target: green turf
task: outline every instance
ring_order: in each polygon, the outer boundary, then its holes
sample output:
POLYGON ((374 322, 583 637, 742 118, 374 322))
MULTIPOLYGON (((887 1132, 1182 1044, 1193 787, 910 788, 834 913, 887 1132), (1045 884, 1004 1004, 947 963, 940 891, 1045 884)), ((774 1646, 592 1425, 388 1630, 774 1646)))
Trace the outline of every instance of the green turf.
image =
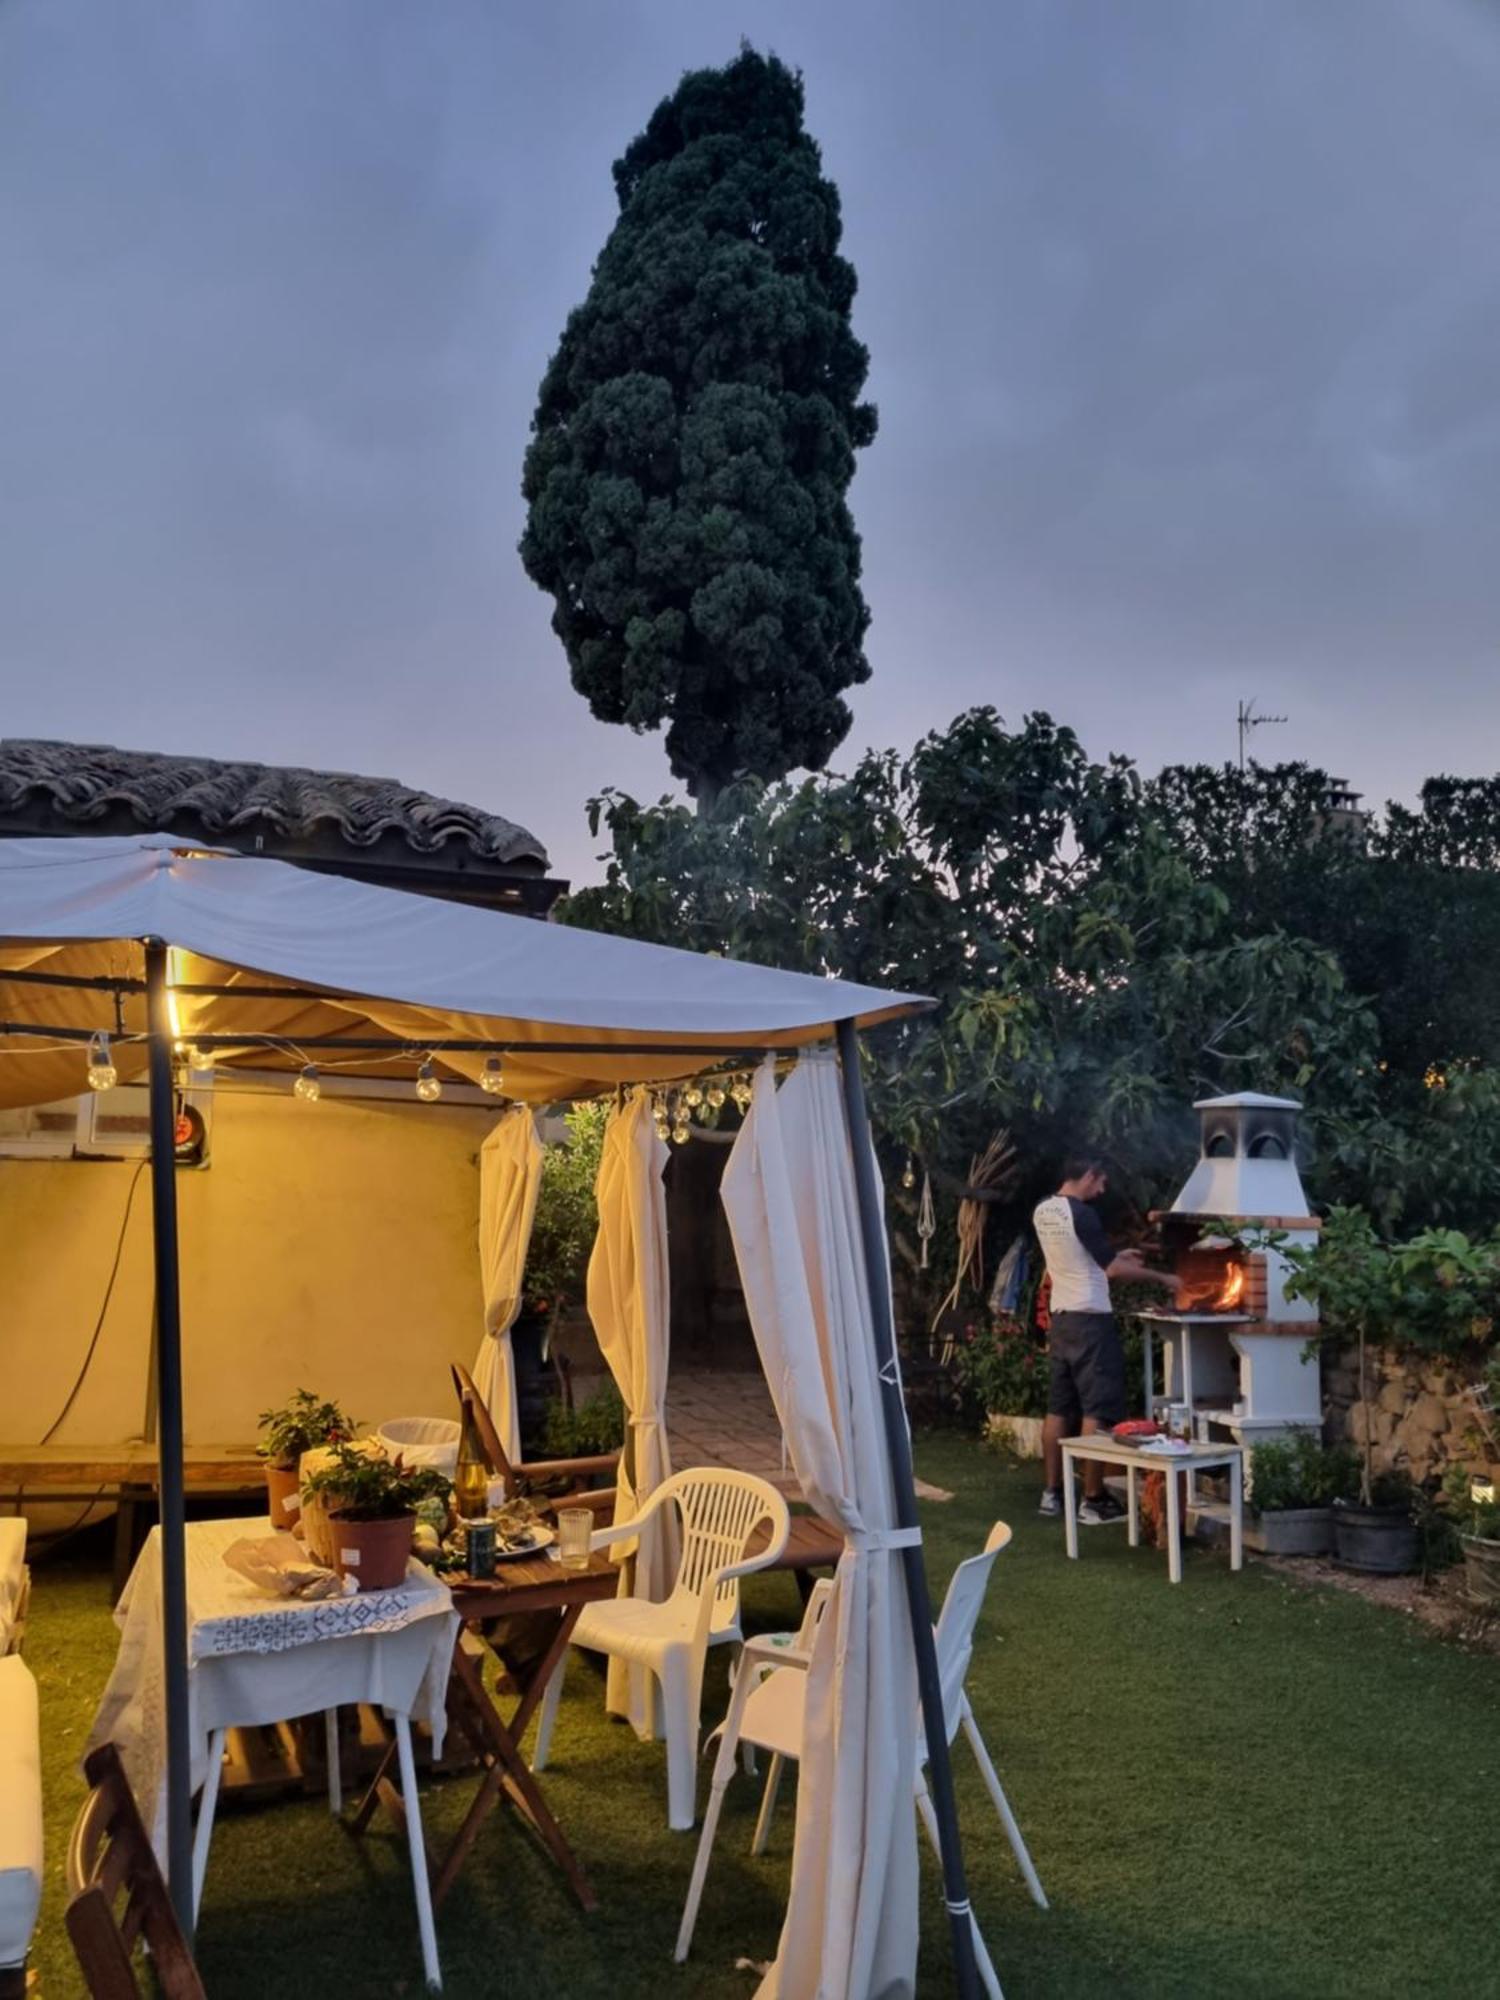
MULTIPOLYGON (((1446 1647, 1398 1616, 1348 1596, 1291 1587, 1256 1565, 1234 1578, 1222 1556, 1192 1554, 1180 1589, 1168 1586, 1163 1556, 1126 1548, 1122 1529, 1086 1531, 1081 1563, 1063 1560, 1061 1526, 1035 1519, 1035 1475, 1009 1470, 973 1445, 940 1437, 920 1444, 919 1469, 956 1496, 924 1509, 931 1569, 937 1586, 999 1516, 1017 1526, 1016 1541, 997 1566, 969 1683, 974 1704, 1053 1904, 1046 1914, 1031 1906, 964 1750, 959 1751, 960 1794, 975 1901, 1010 2000, 1039 1996, 1443 1996, 1494 1990, 1494 1817, 1500 1766, 1500 1664, 1446 1647)), ((741 1777, 731 1788, 690 1965, 675 1968, 670 1955, 695 1842, 666 1830, 663 1752, 600 1717, 595 1676, 575 1664, 558 1725, 548 1796, 593 1876, 603 1908, 583 1918, 549 1865, 503 1816, 492 1817, 438 1926, 448 1991, 660 2000, 672 1995, 749 1996, 756 1982, 733 1961, 774 1951, 793 1829, 789 1794, 764 1861, 747 1857, 756 1788, 741 1777)), ((420 1966, 404 1854, 388 1831, 355 1843, 313 1801, 220 1816, 198 1945, 212 1999, 420 1993, 420 1966)), ((61 1922, 61 1861, 80 1786, 72 1768, 114 1649, 103 1573, 79 1562, 38 1572, 28 1652, 42 1687, 48 1802, 48 1890, 35 1955, 46 2000, 81 1992, 61 1922)), ((951 1990, 936 1877, 924 1859, 922 1991, 951 1990)), ((471 1781, 433 1783, 423 1801, 431 1840, 442 1843, 461 1818, 471 1781)), ((752 1585, 746 1614, 759 1627, 794 1623, 797 1603, 789 1580, 752 1585)), ((710 1718, 723 1710, 723 1662, 716 1664, 705 1706, 710 1718)))

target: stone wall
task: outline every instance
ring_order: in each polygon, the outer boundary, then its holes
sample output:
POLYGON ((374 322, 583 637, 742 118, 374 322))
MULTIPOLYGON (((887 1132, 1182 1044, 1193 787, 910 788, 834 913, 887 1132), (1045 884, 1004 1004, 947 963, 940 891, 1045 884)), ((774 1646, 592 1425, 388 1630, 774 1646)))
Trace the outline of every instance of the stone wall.
MULTIPOLYGON (((1433 1357, 1402 1351, 1369 1349, 1366 1355, 1367 1390, 1375 1472, 1406 1471, 1418 1484, 1436 1484, 1454 1463, 1500 1477, 1500 1421, 1491 1416, 1487 1436, 1467 1389, 1475 1378, 1475 1371, 1433 1357)), ((1357 1349, 1351 1347, 1324 1359, 1323 1384, 1326 1434, 1330 1441, 1348 1440, 1363 1448, 1367 1419, 1366 1404, 1360 1397, 1357 1349)))

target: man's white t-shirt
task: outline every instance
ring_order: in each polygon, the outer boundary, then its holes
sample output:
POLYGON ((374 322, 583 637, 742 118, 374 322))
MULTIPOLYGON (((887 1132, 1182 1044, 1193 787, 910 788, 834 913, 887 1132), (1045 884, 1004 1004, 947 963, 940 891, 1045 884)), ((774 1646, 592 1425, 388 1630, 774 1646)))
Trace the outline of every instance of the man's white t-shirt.
POLYGON ((1106 1271, 1114 1256, 1096 1211, 1085 1202, 1059 1194, 1042 1201, 1034 1211, 1033 1222, 1051 1281, 1051 1313, 1111 1313, 1112 1307, 1106 1271))

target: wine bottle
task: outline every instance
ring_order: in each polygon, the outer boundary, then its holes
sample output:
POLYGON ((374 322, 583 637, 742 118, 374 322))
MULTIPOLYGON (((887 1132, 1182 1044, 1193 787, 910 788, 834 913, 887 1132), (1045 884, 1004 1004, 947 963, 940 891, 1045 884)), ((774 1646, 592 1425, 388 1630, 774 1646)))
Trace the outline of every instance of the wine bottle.
POLYGON ((488 1511, 488 1493, 490 1473, 479 1434, 471 1396, 466 1390, 462 1399, 462 1423, 454 1481, 455 1505, 460 1516, 467 1519, 485 1516, 488 1511))

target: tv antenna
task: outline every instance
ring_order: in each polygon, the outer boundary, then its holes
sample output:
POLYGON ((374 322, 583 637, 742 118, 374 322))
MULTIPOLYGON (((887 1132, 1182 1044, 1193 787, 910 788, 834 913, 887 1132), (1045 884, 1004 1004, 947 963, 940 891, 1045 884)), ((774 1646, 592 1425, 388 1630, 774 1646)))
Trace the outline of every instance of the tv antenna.
POLYGON ((1254 698, 1247 701, 1242 699, 1238 704, 1237 717, 1239 769, 1242 775, 1246 769, 1247 744, 1251 731, 1260 726, 1285 724, 1289 719, 1286 715, 1267 715, 1256 712, 1254 698))

